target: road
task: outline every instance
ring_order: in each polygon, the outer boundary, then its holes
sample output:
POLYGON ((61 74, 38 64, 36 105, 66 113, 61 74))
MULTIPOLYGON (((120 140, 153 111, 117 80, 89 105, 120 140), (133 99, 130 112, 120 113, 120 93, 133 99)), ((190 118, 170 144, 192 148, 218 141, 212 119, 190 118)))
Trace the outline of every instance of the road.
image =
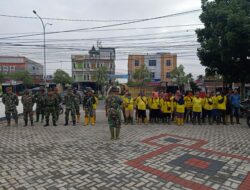
POLYGON ((0 124, 0 189, 31 189, 56 189, 63 190, 67 189, 114 190, 196 190, 237 190, 249 190, 250 184, 250 129, 243 125, 200 125, 187 125, 180 127, 174 124, 168 125, 122 125, 120 140, 110 140, 106 116, 103 109, 98 109, 96 126, 82 126, 83 121, 75 127, 71 126, 63 127, 64 119, 62 115, 57 127, 44 128, 40 122, 33 127, 22 127, 22 119, 19 127, 5 127, 4 123, 0 124))

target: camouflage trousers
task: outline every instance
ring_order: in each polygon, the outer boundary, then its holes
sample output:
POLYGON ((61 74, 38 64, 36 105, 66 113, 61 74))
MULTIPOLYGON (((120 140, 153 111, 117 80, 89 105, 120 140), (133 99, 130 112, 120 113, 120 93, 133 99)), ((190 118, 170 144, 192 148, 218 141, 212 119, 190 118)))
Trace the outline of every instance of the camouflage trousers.
POLYGON ((76 115, 80 115, 80 106, 78 105, 75 106, 76 114, 76 115))
POLYGON ((14 109, 5 110, 5 113, 7 121, 10 121, 11 119, 11 114, 13 118, 13 119, 17 120, 18 118, 18 113, 16 108, 14 109))
POLYGON ((112 109, 110 111, 109 109, 108 118, 109 127, 112 128, 120 128, 121 126, 121 114, 119 110, 116 110, 112 109))
POLYGON ((33 110, 31 109, 24 109, 23 112, 24 121, 28 121, 28 117, 29 115, 30 121, 33 121, 33 110))
POLYGON ((65 113, 65 121, 68 121, 69 119, 69 113, 71 112, 72 121, 75 122, 76 120, 76 110, 74 109, 66 108, 65 113))
POLYGON ((91 107, 86 107, 84 108, 85 112, 85 117, 93 117, 94 116, 93 112, 93 108, 91 107))
POLYGON ((56 108, 53 106, 49 107, 46 107, 45 112, 46 122, 50 122, 49 121, 50 114, 52 116, 52 120, 54 124, 56 121, 56 108))
POLYGON ((36 109, 36 117, 37 119, 35 120, 39 121, 39 117, 41 114, 41 120, 43 121, 45 113, 45 108, 43 107, 37 106, 36 109))
POLYGON ((56 116, 56 121, 60 120, 59 119, 60 111, 60 106, 58 105, 57 104, 55 108, 56 116))

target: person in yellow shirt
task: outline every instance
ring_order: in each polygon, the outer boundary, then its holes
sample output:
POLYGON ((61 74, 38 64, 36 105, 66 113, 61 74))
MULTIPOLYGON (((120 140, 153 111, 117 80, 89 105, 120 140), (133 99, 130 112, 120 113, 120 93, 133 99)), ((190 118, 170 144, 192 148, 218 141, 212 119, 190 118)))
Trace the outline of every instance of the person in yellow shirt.
POLYGON ((202 105, 202 98, 201 100, 200 95, 198 91, 197 93, 196 91, 195 96, 193 99, 193 124, 195 125, 198 120, 198 124, 201 125, 201 121, 202 105))
POLYGON ((204 117, 204 123, 206 123, 206 119, 208 118, 208 122, 210 126, 212 124, 211 115, 212 117, 213 103, 213 96, 212 98, 211 93, 207 93, 206 97, 203 100, 203 106, 204 110, 203 108, 204 114, 203 113, 204 117))
POLYGON ((192 120, 192 115, 193 99, 193 95, 191 91, 190 90, 184 98, 185 104, 185 122, 187 122, 187 123, 192 120))
POLYGON ((98 98, 96 94, 94 94, 95 92, 93 89, 94 99, 95 97, 95 103, 93 105, 93 111, 94 123, 96 123, 96 112, 97 106, 99 102, 98 98))
POLYGON ((154 123, 158 123, 159 121, 160 105, 160 100, 158 96, 158 93, 154 92, 153 96, 151 100, 151 104, 150 108, 151 112, 151 122, 154 123))
POLYGON ((185 105, 184 98, 180 92, 181 91, 177 91, 176 96, 175 94, 176 108, 176 114, 175 114, 178 127, 179 126, 184 125, 184 121, 185 105))
POLYGON ((162 120, 163 124, 164 123, 170 124, 172 111, 173 109, 173 105, 171 99, 170 101, 170 97, 169 94, 165 94, 165 96, 163 100, 162 98, 161 104, 162 120))
POLYGON ((222 121, 225 126, 226 124, 226 110, 227 98, 224 93, 224 92, 220 94, 218 94, 217 99, 218 104, 217 107, 218 111, 218 115, 217 124, 220 124, 221 122, 222 121))
POLYGON ((137 106, 138 112, 138 124, 143 123, 147 122, 146 121, 146 110, 148 103, 147 97, 145 96, 143 92, 142 91, 138 97, 137 96, 136 102, 135 100, 137 106))
POLYGON ((211 114, 213 115, 211 115, 212 119, 212 124, 215 122, 217 122, 218 114, 217 105, 218 103, 216 94, 213 92, 211 92, 211 95, 213 102, 212 108, 213 106, 212 110, 211 114))
POLYGON ((132 98, 130 93, 128 93, 125 95, 124 102, 125 111, 126 119, 126 123, 127 125, 130 120, 131 125, 133 125, 133 121, 134 109, 134 99, 132 98))

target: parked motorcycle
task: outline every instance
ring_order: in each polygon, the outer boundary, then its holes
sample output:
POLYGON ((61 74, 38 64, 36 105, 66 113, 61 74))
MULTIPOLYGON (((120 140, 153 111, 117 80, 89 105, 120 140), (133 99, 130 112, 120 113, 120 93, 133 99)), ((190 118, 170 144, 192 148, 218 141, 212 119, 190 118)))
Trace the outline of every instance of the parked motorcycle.
POLYGON ((248 100, 241 102, 240 109, 241 113, 241 117, 245 117, 246 119, 247 124, 249 127, 250 129, 250 101, 248 100))

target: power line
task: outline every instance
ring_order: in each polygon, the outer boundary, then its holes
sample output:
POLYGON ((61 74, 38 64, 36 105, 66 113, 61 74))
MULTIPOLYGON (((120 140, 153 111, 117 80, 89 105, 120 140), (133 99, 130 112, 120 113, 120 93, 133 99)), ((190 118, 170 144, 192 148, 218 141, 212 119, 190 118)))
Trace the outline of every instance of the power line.
MULTIPOLYGON (((201 9, 197 9, 189 11, 188 11, 177 13, 161 16, 149 18, 138 20, 126 22, 115 24, 106 25, 93 27, 87 28, 74 29, 68 30, 58 31, 50 32, 46 33, 46 35, 51 34, 66 33, 79 31, 90 30, 104 28, 112 27, 117 26, 119 26, 131 24, 142 22, 156 20, 165 18, 170 17, 177 16, 181 15, 188 14, 196 12, 201 11, 201 9)), ((38 36, 43 34, 31 34, 29 35, 25 35, 15 36, 0 38, 1 39, 7 39, 16 38, 25 37, 38 36)))

